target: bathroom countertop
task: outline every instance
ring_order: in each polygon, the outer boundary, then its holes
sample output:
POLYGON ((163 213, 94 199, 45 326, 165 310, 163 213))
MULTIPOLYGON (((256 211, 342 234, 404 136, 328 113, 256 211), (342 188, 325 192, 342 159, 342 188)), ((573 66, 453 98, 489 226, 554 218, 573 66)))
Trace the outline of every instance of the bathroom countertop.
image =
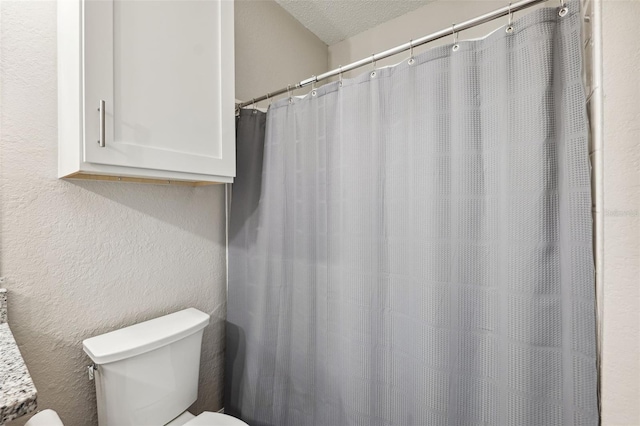
POLYGON ((0 425, 4 425, 4 423, 35 411, 37 406, 37 392, 6 319, 6 291, 0 290, 0 425))

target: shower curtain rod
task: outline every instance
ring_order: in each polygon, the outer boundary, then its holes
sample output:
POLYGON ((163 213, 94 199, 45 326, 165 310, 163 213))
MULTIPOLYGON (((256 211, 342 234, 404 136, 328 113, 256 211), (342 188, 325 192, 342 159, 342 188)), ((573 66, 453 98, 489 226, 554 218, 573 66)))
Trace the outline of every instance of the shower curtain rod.
MULTIPOLYGON (((401 45, 370 56, 352 63, 327 72, 301 81, 292 86, 289 86, 243 103, 236 104, 236 109, 242 108, 274 97, 311 84, 375 62, 382 59, 389 57, 416 47, 444 37, 454 35, 460 32, 504 16, 517 12, 548 0, 521 0, 472 19, 451 26, 401 45)), ((564 8, 565 1, 561 0, 561 7, 564 8)))

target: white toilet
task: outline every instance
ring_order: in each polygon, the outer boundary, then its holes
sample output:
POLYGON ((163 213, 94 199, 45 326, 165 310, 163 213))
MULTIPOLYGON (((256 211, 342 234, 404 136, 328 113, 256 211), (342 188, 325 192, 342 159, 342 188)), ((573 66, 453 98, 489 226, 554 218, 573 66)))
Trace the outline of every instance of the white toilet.
MULTIPOLYGON (((83 342, 84 350, 95 363, 95 377, 99 426, 248 426, 245 422, 225 414, 205 412, 196 417, 186 410, 197 398, 201 346, 203 330, 209 322, 210 316, 192 307, 181 311, 88 339, 83 342)), ((27 425, 50 425, 53 423, 39 423, 37 417, 47 413, 43 412, 33 417, 27 425)))

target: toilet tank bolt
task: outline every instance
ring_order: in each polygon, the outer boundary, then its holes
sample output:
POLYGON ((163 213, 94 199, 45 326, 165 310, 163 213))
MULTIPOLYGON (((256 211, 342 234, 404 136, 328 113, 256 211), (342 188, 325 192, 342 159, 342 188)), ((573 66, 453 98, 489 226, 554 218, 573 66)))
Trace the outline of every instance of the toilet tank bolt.
POLYGON ((94 372, 98 370, 98 366, 96 364, 92 364, 88 366, 87 365, 88 370, 89 380, 94 380, 94 372))

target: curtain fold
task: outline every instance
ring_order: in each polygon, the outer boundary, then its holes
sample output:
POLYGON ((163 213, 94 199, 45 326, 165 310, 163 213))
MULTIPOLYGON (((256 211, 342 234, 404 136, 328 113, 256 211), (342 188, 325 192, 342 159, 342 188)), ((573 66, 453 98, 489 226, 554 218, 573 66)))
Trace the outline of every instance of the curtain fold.
POLYGON ((457 52, 446 46, 432 49, 407 62, 320 87, 304 98, 275 102, 265 114, 242 110, 238 125, 238 176, 234 184, 230 218, 225 409, 253 425, 448 425, 478 424, 513 425, 597 424, 595 344, 595 318, 588 127, 582 76, 580 4, 574 0, 563 18, 555 8, 541 9, 516 20, 512 34, 501 29, 481 40, 460 42, 457 52))

